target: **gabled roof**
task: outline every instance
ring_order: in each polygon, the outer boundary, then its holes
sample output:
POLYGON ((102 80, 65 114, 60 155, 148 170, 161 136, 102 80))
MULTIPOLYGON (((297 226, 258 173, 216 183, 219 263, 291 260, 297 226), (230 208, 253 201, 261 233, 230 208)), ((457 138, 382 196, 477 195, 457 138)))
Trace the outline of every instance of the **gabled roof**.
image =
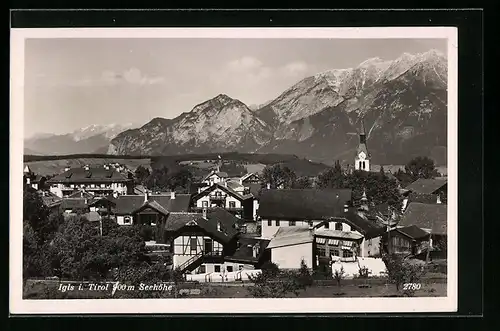
POLYGON ((356 233, 356 232, 335 230, 329 229, 317 229, 314 231, 314 235, 316 236, 330 238, 340 238, 354 240, 358 240, 363 238, 363 235, 356 233))
POLYGON ((203 181, 207 180, 210 177, 214 175, 218 176, 220 178, 227 178, 228 176, 229 175, 225 172, 219 171, 211 171, 210 173, 203 178, 203 181))
POLYGON ((399 225, 404 227, 414 225, 422 229, 429 229, 432 234, 447 235, 447 205, 443 204, 428 204, 413 202, 409 204, 409 205, 403 215, 399 225))
POLYGON ((84 209, 88 207, 87 202, 88 204, 88 199, 82 198, 63 198, 61 202, 61 208, 64 209, 84 209))
POLYGON ((67 198, 82 198, 93 199, 94 197, 94 195, 90 193, 83 190, 78 190, 74 192, 67 196, 67 198))
POLYGON ((248 187, 250 191, 250 194, 257 198, 259 195, 262 187, 261 184, 257 183, 249 183, 244 185, 246 186, 244 187, 248 187))
POLYGON ((84 216, 88 221, 92 222, 96 222, 101 220, 101 216, 96 212, 94 211, 92 211, 85 214, 84 215, 84 216))
POLYGON ((204 196, 205 196, 217 188, 222 190, 233 197, 241 201, 241 200, 245 200, 250 198, 254 198, 252 194, 247 194, 243 195, 237 192, 233 189, 228 186, 223 185, 225 184, 218 183, 214 183, 214 184, 193 196, 193 200, 195 201, 204 196))
POLYGON ((31 169, 30 169, 29 165, 26 165, 24 168, 24 173, 32 173, 31 169))
POLYGON ((416 193, 423 194, 431 194, 438 190, 447 185, 447 180, 439 179, 424 179, 420 178, 415 181, 406 187, 405 189, 416 193))
POLYGON ((207 212, 207 217, 203 219, 203 215, 199 213, 171 213, 169 214, 165 224, 165 231, 176 232, 190 225, 198 226, 204 230, 217 240, 223 243, 226 243, 233 239, 238 233, 234 226, 238 220, 234 215, 221 208, 216 208, 207 212), (221 231, 218 231, 218 222, 220 222, 221 231))
POLYGON ((243 182, 247 179, 252 177, 253 176, 257 176, 257 177, 259 176, 255 173, 248 173, 244 175, 239 179, 243 182))
POLYGON ((392 231, 397 231, 412 239, 419 239, 424 238, 429 236, 429 234, 425 231, 421 229, 417 226, 416 225, 412 225, 406 227, 398 228, 392 231))
POLYGON ((156 201, 154 200, 149 200, 145 202, 144 201, 143 205, 138 208, 131 213, 134 214, 135 214, 140 212, 147 208, 150 208, 156 211, 161 214, 166 215, 168 215, 169 212, 161 205, 156 201))
POLYGON ((107 169, 103 167, 96 167, 87 169, 83 168, 78 168, 70 169, 52 178, 47 181, 48 184, 57 183, 87 183, 91 182, 98 183, 125 182, 131 181, 127 176, 119 172, 112 168, 107 169))
POLYGON ((50 207, 48 208, 53 207, 61 204, 62 200, 63 199, 54 194, 49 191, 44 191, 46 192, 40 192, 40 195, 43 202, 45 206, 50 207))
MULTIPOLYGON (((367 239, 376 237, 381 235, 385 230, 385 226, 380 225, 375 217, 366 214, 362 212, 356 211, 350 208, 348 212, 345 215, 345 217, 339 218, 344 222, 349 225, 355 230, 359 232, 364 235, 367 239)), ((335 221, 335 219, 332 220, 335 221)))
POLYGON ((259 209, 259 217, 266 219, 280 219, 303 220, 323 220, 331 217, 344 215, 344 204, 350 204, 352 196, 351 190, 347 189, 330 190, 308 189, 267 189, 261 191, 259 209))
MULTIPOLYGON (((191 198, 191 194, 176 194, 175 199, 171 199, 171 194, 166 195, 149 195, 148 200, 149 202, 155 201, 162 207, 169 212, 187 212, 189 209, 191 198)), ((116 206, 114 210, 115 214, 122 215, 130 215, 144 204, 145 200, 144 195, 121 195, 116 198, 107 196, 108 199, 116 204, 116 206)))

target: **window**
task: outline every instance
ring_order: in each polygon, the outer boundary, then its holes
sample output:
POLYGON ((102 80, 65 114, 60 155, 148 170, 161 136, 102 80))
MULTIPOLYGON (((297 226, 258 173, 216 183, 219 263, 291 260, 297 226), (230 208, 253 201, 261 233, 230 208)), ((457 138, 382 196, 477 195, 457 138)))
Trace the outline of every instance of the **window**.
POLYGON ((295 226, 296 225, 296 221, 290 221, 288 222, 289 226, 295 226))
POLYGON ((104 184, 99 185, 102 187, 100 188, 105 188, 107 186, 104 184))
POLYGON ((243 265, 239 265, 239 270, 243 270, 244 266, 243 265))
POLYGON ((205 273, 206 273, 206 267, 205 265, 201 265, 199 268, 198 273, 202 274, 205 273))
POLYGON ((280 220, 276 220, 276 226, 280 226, 280 220))
POLYGON ((334 256, 340 257, 340 253, 338 249, 334 249, 330 251, 331 255, 334 256))
POLYGON ((202 201, 202 206, 205 208, 209 207, 208 206, 208 201, 202 201))
POLYGON ((329 229, 329 222, 326 222, 324 225, 325 230, 326 229, 329 229))
POLYGON ((235 201, 230 201, 229 204, 229 208, 236 208, 236 204, 235 201))
POLYGON ((233 266, 227 266, 227 272, 233 272, 233 266))
POLYGON ((326 256, 326 248, 323 246, 321 246, 317 248, 317 252, 318 256, 319 256, 323 257, 326 256))
POLYGON ((130 224, 131 222, 131 218, 129 216, 125 216, 127 217, 124 217, 124 224, 130 224))
POLYGON ((70 188, 74 188, 75 187, 73 183, 72 185, 71 183, 70 188))
POLYGON ((220 272, 221 270, 221 266, 219 265, 215 265, 214 268, 214 272, 220 272))
POLYGON ((191 251, 196 251, 197 249, 197 240, 195 236, 194 238, 190 238, 190 247, 191 251))
POLYGON ((336 223, 335 226, 335 230, 342 231, 343 225, 342 227, 342 223, 336 223))
POLYGON ((350 250, 343 250, 343 256, 344 258, 348 258, 353 257, 353 252, 350 250))
POLYGON ((267 223, 268 226, 272 226, 272 220, 268 220, 267 223))

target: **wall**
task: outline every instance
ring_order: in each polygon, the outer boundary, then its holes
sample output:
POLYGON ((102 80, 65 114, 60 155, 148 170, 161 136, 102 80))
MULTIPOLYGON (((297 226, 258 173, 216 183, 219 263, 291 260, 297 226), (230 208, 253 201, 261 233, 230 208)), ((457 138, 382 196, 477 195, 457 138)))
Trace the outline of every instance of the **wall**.
POLYGON ((257 199, 254 199, 253 202, 253 219, 256 220, 257 220, 258 215, 259 203, 257 199))
POLYGON ((52 184, 49 189, 51 193, 55 194, 56 195, 61 198, 63 197, 62 188, 63 188, 63 184, 52 184))
POLYGON ((174 253, 173 260, 174 268, 182 264, 191 258, 195 255, 203 251, 205 246, 205 240, 211 239, 213 244, 212 247, 212 252, 218 252, 222 253, 223 245, 215 240, 207 236, 187 235, 183 235, 174 239, 173 252, 174 253), (191 251, 190 242, 191 242, 190 238, 196 238, 196 250, 191 251))
POLYGON ((304 259, 308 267, 312 269, 313 263, 313 246, 312 242, 296 245, 273 248, 271 250, 271 261, 276 264, 282 269, 293 268, 300 268, 301 260, 304 259))
POLYGON ((193 274, 220 272, 220 273, 229 272, 239 271, 241 266, 241 270, 253 270, 255 266, 248 264, 233 262, 229 262, 225 261, 224 263, 205 263, 201 266, 195 269, 192 273, 193 274), (220 267, 219 271, 215 271, 216 267, 220 267), (230 270, 232 267, 232 271, 228 270, 228 266, 230 270))
POLYGON ((117 215, 116 218, 118 225, 132 225, 133 223, 133 217, 130 215, 117 215), (130 217, 131 222, 127 224, 126 222, 125 224, 125 217, 130 217))
POLYGON ((355 161, 355 170, 359 170, 370 171, 370 161, 368 159, 362 160, 360 160, 356 158, 355 161), (365 163, 365 167, 363 170, 360 163, 363 162, 365 163))
POLYGON ((362 257, 371 257, 380 256, 381 252, 380 251, 380 246, 382 238, 380 237, 375 237, 377 238, 367 239, 364 242, 364 253, 362 257))
MULTIPOLYGON (((262 237, 268 239, 272 238, 276 233, 280 227, 286 227, 290 226, 288 221, 280 220, 280 224, 278 227, 276 224, 276 220, 272 220, 270 227, 268 224, 268 220, 262 220, 262 237)), ((336 223, 342 224, 342 231, 347 232, 352 231, 352 227, 347 224, 342 222, 329 222, 329 229, 334 230, 336 223)), ((308 221, 296 221, 296 226, 309 227, 308 221)), ((313 220, 313 226, 315 226, 322 221, 317 220, 313 220)), ((326 229, 323 225, 317 229, 322 230, 326 229)))

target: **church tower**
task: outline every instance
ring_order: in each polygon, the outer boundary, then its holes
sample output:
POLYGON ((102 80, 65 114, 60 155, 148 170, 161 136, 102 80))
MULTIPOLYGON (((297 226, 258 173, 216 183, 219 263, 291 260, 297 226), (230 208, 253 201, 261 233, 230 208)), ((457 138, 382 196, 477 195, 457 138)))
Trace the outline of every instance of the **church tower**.
POLYGON ((370 171, 370 155, 367 149, 366 142, 366 134, 364 125, 364 121, 362 118, 361 125, 361 130, 359 135, 360 141, 358 147, 356 151, 355 162, 354 167, 355 165, 355 170, 370 171))

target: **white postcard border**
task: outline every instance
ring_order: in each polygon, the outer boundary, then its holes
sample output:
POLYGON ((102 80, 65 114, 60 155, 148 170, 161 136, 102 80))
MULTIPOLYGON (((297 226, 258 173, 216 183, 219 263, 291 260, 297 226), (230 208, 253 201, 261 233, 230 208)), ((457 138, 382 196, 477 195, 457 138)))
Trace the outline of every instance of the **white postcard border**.
POLYGON ((77 28, 69 28, 11 29, 11 57, 10 152, 10 254, 9 258, 10 290, 10 313, 15 314, 88 314, 117 313, 146 314, 253 313, 294 313, 298 314, 311 313, 392 313, 455 312, 458 305, 458 209, 458 71, 458 50, 457 27, 396 27, 380 28, 375 28, 77 28), (24 43, 27 38, 255 38, 318 38, 353 39, 385 39, 444 38, 448 40, 448 209, 448 250, 447 297, 377 298, 304 298, 282 299, 169 299, 37 300, 23 300, 22 295, 22 200, 23 193, 22 189, 24 110, 24 43))

